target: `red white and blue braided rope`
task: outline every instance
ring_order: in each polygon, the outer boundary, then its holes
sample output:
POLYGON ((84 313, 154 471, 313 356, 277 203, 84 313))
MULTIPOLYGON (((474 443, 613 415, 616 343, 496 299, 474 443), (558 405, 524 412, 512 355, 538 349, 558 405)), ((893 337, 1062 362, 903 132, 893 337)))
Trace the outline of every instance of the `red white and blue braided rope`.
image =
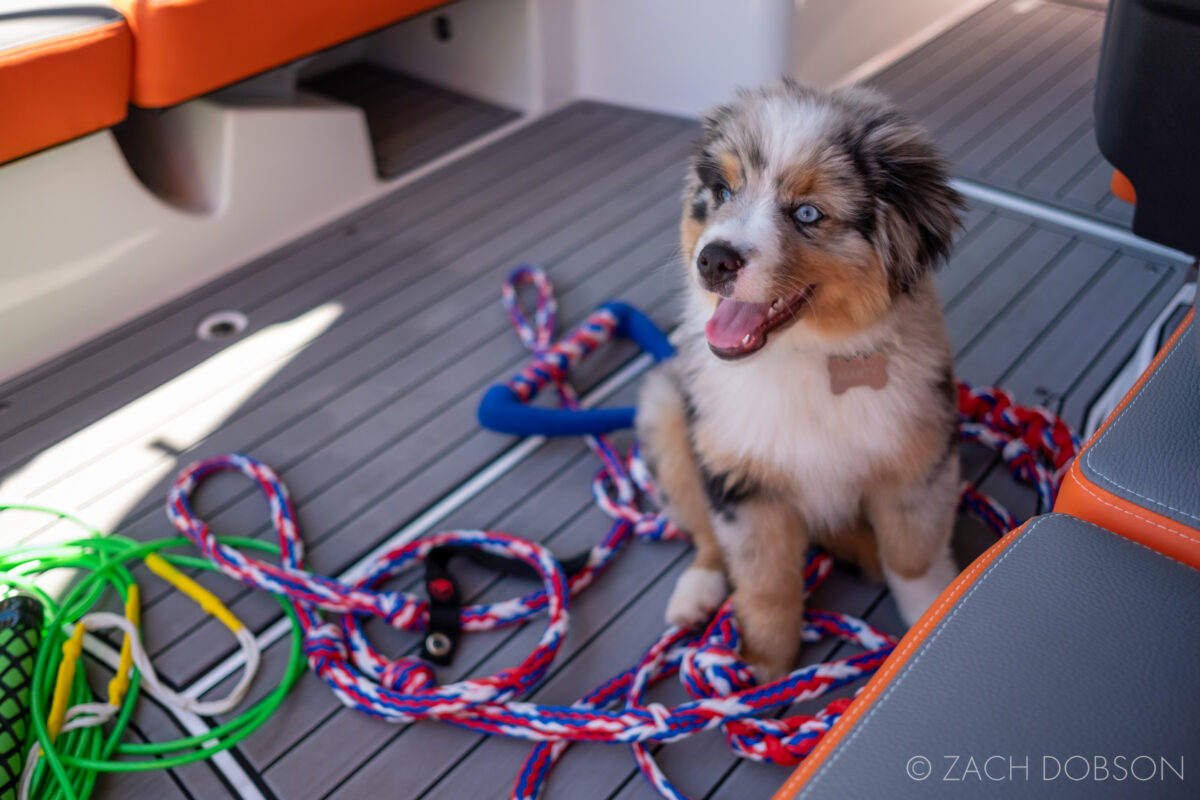
MULTIPOLYGON (((568 627, 568 598, 592 582, 631 538, 674 539, 684 535, 658 513, 640 508, 641 498, 653 496, 653 487, 634 446, 625 458, 605 435, 585 439, 603 464, 591 487, 597 504, 614 522, 589 554, 585 568, 568 579, 551 552, 535 543, 496 531, 451 531, 425 537, 379 555, 355 582, 347 583, 305 571, 303 542, 287 490, 272 469, 248 456, 230 455, 204 460, 184 470, 170 491, 168 517, 223 572, 247 584, 288 598, 299 615, 309 665, 347 706, 396 723, 431 717, 476 731, 538 742, 517 777, 512 797, 530 800, 539 796, 551 767, 573 741, 629 743, 639 769, 664 798, 685 798, 662 773, 646 747, 648 742, 670 742, 719 727, 737 755, 787 765, 803 758, 844 711, 851 699, 838 698, 815 716, 770 717, 768 712, 818 697, 873 673, 892 651, 895 640, 855 617, 816 610, 805 611, 805 642, 835 638, 858 645, 863 653, 806 667, 766 686, 759 686, 738 654, 739 634, 731 605, 725 604, 704 632, 669 628, 633 665, 567 708, 516 701, 540 683, 560 649, 568 627), (543 579, 543 589, 501 602, 465 607, 460 614, 464 631, 489 630, 527 621, 544 611, 550 620, 536 647, 521 664, 486 677, 438 686, 432 665, 414 656, 389 660, 373 648, 362 630, 362 618, 377 615, 394 628, 422 632, 428 621, 429 603, 420 596, 378 588, 387 580, 415 567, 435 548, 447 545, 470 546, 527 563, 543 579), (220 470, 238 470, 256 481, 267 499, 282 551, 279 565, 260 561, 220 543, 190 507, 190 497, 200 480, 220 470), (646 688, 676 673, 692 700, 674 707, 644 702, 646 688)), ((960 383, 961 438, 996 449, 1017 478, 1034 485, 1045 503, 1051 502, 1078 442, 1066 427, 1048 411, 1019 407, 999 389, 973 390, 960 383)), ((579 409, 577 397, 565 379, 572 368, 612 336, 614 323, 598 312, 562 342, 553 343, 556 308, 548 279, 540 270, 524 267, 504 284, 504 305, 523 342, 534 352, 533 363, 509 384, 525 398, 552 382, 565 408, 579 409), (535 285, 537 302, 533 323, 519 309, 516 290, 523 282, 535 285)), ((1016 522, 1001 505, 968 486, 962 504, 1001 534, 1016 522)), ((832 560, 815 552, 804 569, 806 590, 811 592, 830 571, 832 560)))

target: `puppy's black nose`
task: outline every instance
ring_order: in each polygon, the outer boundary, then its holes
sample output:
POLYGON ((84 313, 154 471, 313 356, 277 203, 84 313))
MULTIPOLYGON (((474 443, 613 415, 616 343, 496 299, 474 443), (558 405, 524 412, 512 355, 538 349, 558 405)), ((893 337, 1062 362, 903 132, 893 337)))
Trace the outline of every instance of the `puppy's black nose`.
POLYGON ((701 276, 711 285, 723 283, 732 279, 745 263, 742 255, 725 242, 714 242, 705 246, 698 256, 697 263, 701 276))

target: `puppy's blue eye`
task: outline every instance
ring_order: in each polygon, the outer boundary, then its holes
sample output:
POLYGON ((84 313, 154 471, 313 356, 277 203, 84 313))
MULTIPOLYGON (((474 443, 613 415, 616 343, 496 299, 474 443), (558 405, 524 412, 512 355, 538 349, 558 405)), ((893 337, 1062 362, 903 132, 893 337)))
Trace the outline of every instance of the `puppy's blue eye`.
POLYGON ((719 185, 714 188, 714 193, 719 203, 723 204, 731 200, 733 195, 731 191, 727 186, 719 185))
POLYGON ((794 218, 799 222, 806 224, 810 224, 815 222, 822 218, 822 213, 814 206, 810 204, 805 204, 798 207, 793 214, 794 218))

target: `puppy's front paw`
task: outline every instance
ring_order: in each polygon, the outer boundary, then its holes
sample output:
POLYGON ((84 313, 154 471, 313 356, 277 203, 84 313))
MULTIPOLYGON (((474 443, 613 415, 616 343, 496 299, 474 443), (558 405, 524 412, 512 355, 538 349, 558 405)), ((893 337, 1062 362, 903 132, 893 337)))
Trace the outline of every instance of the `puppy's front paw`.
POLYGON ((725 599, 728 593, 728 587, 722 571, 691 567, 684 572, 678 580, 668 603, 665 616, 666 620, 669 624, 681 627, 697 627, 707 622, 725 599))
POLYGON ((781 653, 768 654, 759 652, 752 648, 743 646, 741 655, 755 677, 759 685, 765 685, 785 676, 793 669, 795 659, 793 655, 785 655, 781 653))
POLYGON ((797 595, 766 595, 741 591, 734 595, 734 604, 741 633, 740 656, 751 669, 760 684, 768 683, 782 677, 793 669, 801 648, 803 624, 803 598, 797 595))

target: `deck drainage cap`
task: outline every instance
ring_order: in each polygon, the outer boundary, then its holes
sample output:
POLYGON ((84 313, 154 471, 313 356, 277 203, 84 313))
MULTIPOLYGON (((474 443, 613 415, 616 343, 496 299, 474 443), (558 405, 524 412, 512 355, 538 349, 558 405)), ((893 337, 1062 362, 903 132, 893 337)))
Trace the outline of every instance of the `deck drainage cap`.
POLYGON ((238 335, 248 327, 248 317, 241 312, 233 310, 223 310, 209 314, 202 319, 197 326, 196 333, 199 340, 210 341, 225 339, 238 335))

